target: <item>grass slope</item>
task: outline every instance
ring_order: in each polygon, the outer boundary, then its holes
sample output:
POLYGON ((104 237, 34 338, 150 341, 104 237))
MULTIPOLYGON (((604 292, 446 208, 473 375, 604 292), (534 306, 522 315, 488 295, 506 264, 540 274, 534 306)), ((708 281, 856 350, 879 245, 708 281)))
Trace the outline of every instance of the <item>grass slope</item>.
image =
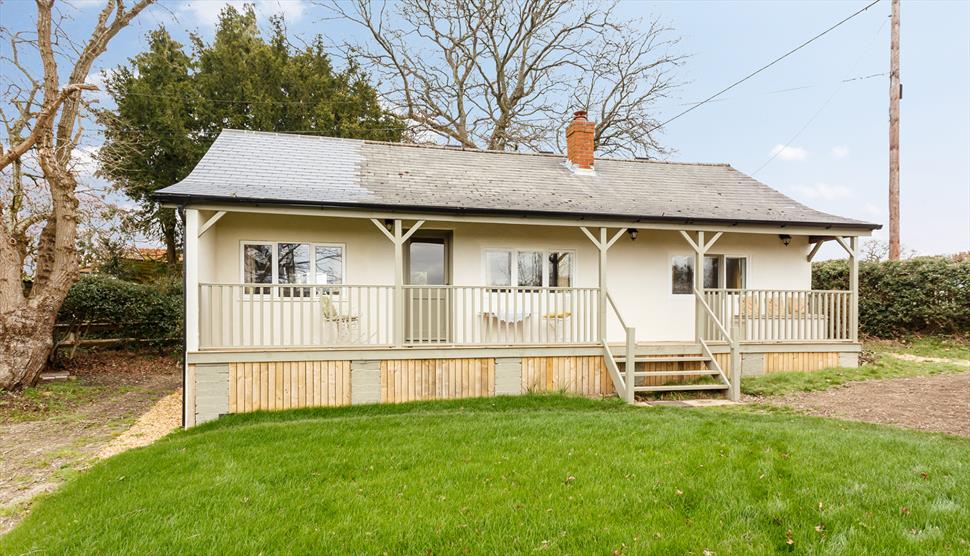
POLYGON ((791 551, 799 553, 882 554, 956 553, 970 551, 970 440, 784 414, 760 415, 739 411, 628 407, 615 400, 594 401, 574 398, 525 396, 517 397, 241 415, 170 436, 152 446, 123 454, 98 466, 41 501, 21 525, 0 541, 0 553, 201 554, 357 553, 498 554, 518 553, 629 554, 739 554, 791 551))

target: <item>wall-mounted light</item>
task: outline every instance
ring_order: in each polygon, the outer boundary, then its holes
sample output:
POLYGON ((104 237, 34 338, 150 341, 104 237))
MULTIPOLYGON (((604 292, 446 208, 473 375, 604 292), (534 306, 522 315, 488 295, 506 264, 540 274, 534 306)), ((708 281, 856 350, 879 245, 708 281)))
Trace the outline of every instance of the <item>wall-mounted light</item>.
POLYGON ((791 236, 787 234, 782 234, 778 236, 786 247, 791 243, 791 236))
POLYGON ((634 228, 628 228, 627 232, 631 240, 636 240, 638 235, 638 230, 634 228))
POLYGON ((388 218, 383 221, 385 227, 388 231, 392 231, 394 223, 394 220, 388 218))

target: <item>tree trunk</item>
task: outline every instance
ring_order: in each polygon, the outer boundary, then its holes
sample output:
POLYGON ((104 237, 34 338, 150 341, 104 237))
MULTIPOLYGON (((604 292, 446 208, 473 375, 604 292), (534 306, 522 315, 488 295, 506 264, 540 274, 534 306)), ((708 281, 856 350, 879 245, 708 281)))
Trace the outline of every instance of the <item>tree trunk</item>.
POLYGON ((53 344, 52 334, 57 310, 50 311, 45 308, 35 308, 27 303, 14 311, 0 315, 0 388, 11 390, 35 384, 49 357, 53 344))
POLYGON ((166 249, 166 260, 167 264, 173 267, 178 265, 176 234, 175 224, 170 225, 163 223, 163 232, 166 249))

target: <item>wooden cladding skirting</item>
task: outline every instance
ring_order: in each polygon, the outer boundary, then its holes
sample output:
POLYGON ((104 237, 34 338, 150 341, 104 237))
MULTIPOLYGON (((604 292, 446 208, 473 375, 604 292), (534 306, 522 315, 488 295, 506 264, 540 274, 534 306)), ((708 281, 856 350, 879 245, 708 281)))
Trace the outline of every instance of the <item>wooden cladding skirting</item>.
POLYGON ((613 394, 615 391, 605 363, 602 356, 560 356, 556 357, 522 357, 522 392, 564 392, 587 396, 597 396, 613 394))
POLYGON ((295 362, 233 363, 229 365, 229 413, 262 410, 281 410, 304 407, 349 405, 351 401, 351 361, 303 361, 295 362))
POLYGON ((792 371, 816 371, 827 368, 839 367, 839 352, 778 352, 778 353, 764 353, 764 373, 792 371))
POLYGON ((456 359, 382 360, 380 367, 380 400, 385 403, 393 403, 409 401, 493 396, 495 392, 495 358, 464 358, 456 359))

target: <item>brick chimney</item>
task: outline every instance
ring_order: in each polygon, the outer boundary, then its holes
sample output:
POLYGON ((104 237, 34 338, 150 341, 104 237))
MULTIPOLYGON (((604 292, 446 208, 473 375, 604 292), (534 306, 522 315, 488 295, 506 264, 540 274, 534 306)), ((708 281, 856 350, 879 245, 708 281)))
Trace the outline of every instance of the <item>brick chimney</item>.
POLYGON ((575 169, 592 171, 594 162, 594 140, 596 123, 587 120, 587 111, 577 111, 566 129, 567 159, 575 169))

